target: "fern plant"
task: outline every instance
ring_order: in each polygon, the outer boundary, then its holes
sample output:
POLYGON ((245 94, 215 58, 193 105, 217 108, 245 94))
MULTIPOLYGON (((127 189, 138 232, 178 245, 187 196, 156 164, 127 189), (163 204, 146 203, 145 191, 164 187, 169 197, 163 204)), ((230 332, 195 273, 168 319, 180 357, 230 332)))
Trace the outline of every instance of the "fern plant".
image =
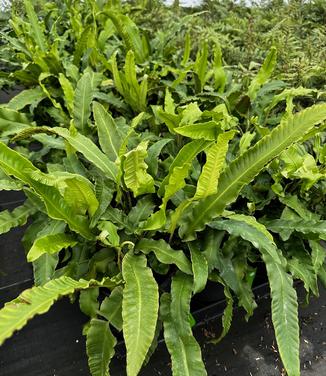
MULTIPOLYGON (((24 71, 14 75, 34 84, 0 108, 1 141, 0 146, 1 190, 23 190, 27 201, 16 210, 0 212, 0 232, 4 233, 31 220, 23 240, 28 262, 33 264, 35 285, 0 310, 0 344, 36 315, 45 313, 57 299, 70 294, 78 299, 81 311, 90 318, 84 329, 90 371, 93 376, 107 376, 119 332, 123 335, 127 351, 127 375, 136 376, 155 350, 162 327, 165 342, 171 357, 173 376, 206 375, 200 347, 193 335, 190 322, 190 301, 194 295, 205 289, 208 280, 223 286, 227 304, 222 320, 223 328, 219 341, 226 335, 231 325, 233 307, 236 301, 251 317, 256 306, 252 289, 258 263, 264 262, 271 291, 273 323, 280 355, 289 376, 300 375, 298 305, 293 279, 301 279, 307 291, 318 295, 318 279, 326 283, 325 251, 319 240, 326 239, 323 205, 319 200, 307 200, 307 193, 314 189, 322 192, 325 175, 324 124, 326 117, 326 104, 318 101, 316 91, 300 88, 286 88, 286 83, 271 79, 277 58, 276 48, 271 48, 257 74, 250 82, 233 80, 230 72, 224 68, 220 45, 208 41, 194 54, 188 35, 183 56, 163 68, 155 59, 165 59, 155 41, 147 40, 144 32, 134 24, 114 1, 100 9, 98 2, 65 2, 73 28, 59 33, 76 39, 72 55, 52 43, 45 24, 40 26, 30 2, 25 0, 28 21, 14 18, 14 23, 21 26, 22 40, 17 47, 28 61, 24 71), (78 10, 89 14, 84 28, 78 10), (31 151, 30 145, 36 141, 41 145, 40 151, 31 151), (302 106, 301 97, 309 99, 310 106, 302 106), (159 284, 159 275, 164 275, 167 283, 159 284), (28 65, 35 72, 32 77, 26 71, 28 65), (64 57, 52 60, 52 55, 64 57)), ((50 18, 59 12, 53 9, 50 18)))

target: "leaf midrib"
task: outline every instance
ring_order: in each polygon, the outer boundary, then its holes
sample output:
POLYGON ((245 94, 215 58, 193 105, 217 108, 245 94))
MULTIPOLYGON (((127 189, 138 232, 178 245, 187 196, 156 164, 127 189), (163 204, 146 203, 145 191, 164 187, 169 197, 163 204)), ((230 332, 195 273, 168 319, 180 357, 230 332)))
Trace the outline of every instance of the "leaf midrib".
MULTIPOLYGON (((230 190, 232 190, 233 186, 236 186, 239 181, 248 173, 248 171, 253 170, 265 159, 268 161, 264 163, 266 164, 269 160, 269 155, 273 155, 274 151, 278 149, 283 150, 283 145, 286 145, 289 139, 291 139, 295 134, 299 132, 298 129, 304 128, 304 125, 293 130, 295 131, 290 133, 285 139, 285 141, 281 142, 278 146, 272 149, 266 154, 265 154, 252 165, 247 169, 240 175, 238 175, 236 179, 231 182, 230 185, 226 186, 222 192, 218 194, 214 201, 210 204, 208 206, 199 216, 195 223, 200 223, 206 215, 206 212, 209 212, 222 197, 230 190)), ((268 136, 272 141, 272 133, 268 136)), ((277 138, 276 136, 274 141, 276 144, 277 138)), ((195 229, 197 227, 191 226, 195 229)), ((224 175, 228 172, 226 171, 224 175)))
MULTIPOLYGON (((52 200, 49 200, 46 195, 44 197, 41 193, 41 197, 43 201, 47 202, 49 206, 53 209, 54 212, 58 213, 57 215, 61 218, 59 219, 64 219, 69 225, 70 223, 77 229, 81 228, 80 223, 76 222, 73 220, 74 216, 72 216, 72 218, 68 217, 65 213, 59 210, 57 206, 53 203, 52 204, 52 200)), ((19 170, 16 169, 12 166, 8 164, 4 161, 2 159, 1 163, 5 165, 10 170, 14 171, 18 176, 22 176, 23 177, 22 181, 29 185, 37 192, 39 191, 35 188, 35 184, 33 184, 29 178, 25 175, 20 173, 19 170)), ((80 234, 84 234, 84 229, 82 229, 80 234)), ((37 169, 33 166, 35 170, 37 169)))
POLYGON ((112 138, 108 128, 104 125, 106 124, 105 118, 103 114, 100 109, 100 111, 97 111, 99 118, 100 116, 100 121, 102 122, 103 126, 102 128, 107 135, 109 140, 116 159, 118 158, 118 152, 112 140, 112 138))
MULTIPOLYGON (((135 349, 139 349, 141 327, 142 319, 141 321, 142 313, 142 293, 141 284, 133 265, 131 265, 131 269, 137 286, 137 297, 139 310, 138 308, 137 313, 137 325, 136 344, 136 345, 133 352, 133 354, 139 355, 135 351, 135 349)), ((133 333, 130 334, 133 335, 133 333)))
POLYGON ((84 133, 85 129, 85 122, 87 107, 85 103, 86 97, 87 88, 85 84, 85 82, 82 82, 82 103, 81 120, 81 128, 84 133))
MULTIPOLYGON (((112 176, 109 177, 114 181, 116 180, 116 177, 110 167, 105 161, 107 158, 105 154, 98 149, 98 153, 102 154, 101 157, 105 160, 103 161, 92 149, 93 147, 97 148, 96 144, 92 144, 90 149, 89 147, 88 152, 90 154, 91 154, 93 159, 97 161, 96 163, 92 161, 93 165, 97 163, 97 165, 104 173, 108 173, 112 176)), ((78 138, 70 135, 65 132, 61 132, 64 130, 62 129, 58 129, 54 131, 64 138, 66 138, 69 143, 73 142, 77 145, 78 145, 79 149, 78 151, 82 153, 81 150, 83 150, 85 146, 78 138)), ((112 161, 106 160, 110 163, 112 161)))
MULTIPOLYGON (((72 227, 78 232, 84 236, 85 236, 85 229, 88 233, 87 229, 82 228, 81 223, 74 220, 74 218, 78 218, 80 216, 76 215, 75 214, 77 213, 73 213, 74 215, 70 216, 67 216, 64 211, 59 210, 60 206, 56 205, 52 201, 51 199, 48 199, 46 195, 41 195, 42 201, 43 199, 46 203, 46 204, 50 206, 54 212, 56 212, 59 218, 55 218, 61 220, 63 219, 72 227)), ((62 198, 63 202, 67 205, 67 208, 71 209, 65 202, 62 198)), ((87 238, 90 234, 90 233, 86 236, 87 238)), ((36 192, 38 191, 34 188, 36 192)))
MULTIPOLYGON (((65 289, 66 290, 60 292, 59 294, 55 294, 55 291, 52 291, 52 295, 48 299, 44 300, 39 304, 36 304, 35 308, 31 310, 27 310, 23 316, 21 316, 21 311, 22 310, 18 311, 17 307, 17 303, 13 303, 8 306, 7 307, 11 309, 11 305, 15 305, 12 312, 16 313, 20 315, 15 315, 15 321, 12 325, 8 325, 8 323, 2 328, 1 335, 2 340, 0 340, 0 345, 6 339, 10 337, 12 333, 16 330, 18 330, 23 327, 28 320, 28 318, 31 318, 38 314, 44 312, 43 310, 51 307, 55 300, 62 296, 70 294, 78 288, 86 288, 82 286, 70 286, 65 289)), ((44 286, 43 288, 44 293, 46 293, 44 286)), ((25 307, 28 306, 25 302, 25 307)), ((19 305, 24 304, 23 302, 19 305)))

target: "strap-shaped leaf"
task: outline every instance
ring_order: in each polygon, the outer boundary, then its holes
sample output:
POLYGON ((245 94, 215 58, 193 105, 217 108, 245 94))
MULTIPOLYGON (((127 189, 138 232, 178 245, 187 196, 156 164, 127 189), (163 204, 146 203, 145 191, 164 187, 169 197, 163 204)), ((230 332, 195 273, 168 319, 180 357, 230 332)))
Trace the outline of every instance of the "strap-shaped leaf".
MULTIPOLYGON (((32 58, 32 54, 30 52, 26 47, 25 41, 21 41, 14 37, 9 36, 9 33, 5 32, 1 32, 0 34, 2 39, 8 42, 8 47, 9 45, 12 47, 18 52, 19 51, 24 53, 27 57, 32 58)), ((22 81, 26 80, 27 83, 31 83, 30 82, 34 83, 36 79, 35 77, 29 77, 29 75, 25 72, 19 72, 24 74, 22 74, 22 81)), ((18 72, 14 72, 17 73, 18 73, 18 72)))
MULTIPOLYGON (((224 229, 233 235, 238 236, 252 243, 255 247, 259 249, 266 266, 271 290, 272 304, 272 317, 277 341, 281 357, 285 367, 289 375, 299 376, 299 342, 298 305, 296 292, 292 285, 292 280, 290 275, 285 272, 284 257, 276 253, 276 249, 270 247, 277 247, 270 241, 270 235, 267 236, 266 231, 249 217, 246 221, 246 216, 235 216, 236 220, 231 219, 226 222, 222 220, 217 221, 216 224, 220 223, 222 226, 216 225, 220 229, 224 229)), ((216 227, 214 222, 212 226, 216 227)))
POLYGON ((123 332, 127 350, 127 376, 133 376, 138 375, 154 337, 158 314, 159 297, 158 292, 158 287, 151 270, 146 264, 147 261, 145 255, 136 256, 129 253, 124 256, 122 264, 122 273, 125 283, 123 294, 122 314, 123 320, 123 332))
POLYGON ((125 67, 124 65, 125 73, 125 78, 128 85, 128 89, 130 98, 135 102, 136 106, 134 108, 137 112, 146 110, 147 83, 147 75, 144 75, 144 79, 142 81, 140 85, 138 84, 134 54, 130 49, 127 53, 125 60, 125 67))
POLYGON ((303 219, 308 220, 319 220, 321 216, 317 214, 312 212, 306 208, 296 195, 287 195, 284 197, 279 197, 279 199, 283 204, 292 209, 303 219))
POLYGON ((186 336, 190 334, 192 335, 190 321, 190 303, 192 295, 193 287, 193 278, 178 271, 172 278, 171 291, 171 315, 176 322, 178 334, 182 336, 184 335, 186 336))
POLYGON ((233 316, 233 297, 231 292, 228 286, 218 274, 214 273, 215 274, 211 274, 210 279, 216 282, 221 283, 224 287, 224 295, 226 299, 226 306, 223 313, 222 320, 222 325, 223 329, 221 335, 216 339, 212 341, 212 343, 217 344, 226 336, 229 331, 231 327, 233 316))
POLYGON ((206 40, 202 45, 202 48, 198 50, 196 57, 196 60, 193 68, 198 78, 198 85, 199 87, 197 91, 202 91, 204 87, 206 80, 207 69, 208 63, 208 44, 206 40))
MULTIPOLYGON (((191 124, 195 124, 201 118, 202 114, 202 112, 199 107, 197 103, 198 102, 192 102, 187 105, 184 108, 179 116, 181 116, 181 118, 180 122, 178 126, 179 127, 191 124)), ((167 96, 165 99, 165 109, 167 104, 166 101, 168 98, 167 96)))
POLYGON ((60 191, 68 205, 74 208, 79 213, 84 215, 87 210, 91 216, 93 216, 97 209, 99 204, 94 192, 94 188, 91 182, 83 176, 66 172, 55 172, 51 174, 44 174, 38 170, 31 173, 31 177, 43 184, 55 187, 60 191))
POLYGON ((52 104, 55 109, 51 108, 47 112, 52 115, 54 118, 58 117, 60 122, 66 122, 67 120, 65 114, 62 109, 61 103, 55 99, 55 98, 51 90, 47 87, 46 83, 47 79, 54 76, 53 74, 45 71, 39 75, 38 80, 39 85, 42 89, 45 94, 52 104))
POLYGON ((211 146, 206 152, 206 162, 203 167, 202 172, 198 180, 197 186, 196 193, 194 197, 195 200, 201 199, 206 197, 217 192, 218 180, 221 173, 224 167, 226 154, 228 150, 228 143, 233 137, 235 133, 234 131, 229 131, 219 135, 216 143, 211 146))
POLYGON ((134 59, 134 54, 132 50, 129 50, 126 56, 125 60, 124 73, 118 70, 116 58, 116 53, 112 55, 111 60, 111 68, 113 75, 114 81, 116 88, 119 92, 124 98, 125 102, 129 104, 135 112, 139 113, 146 110, 147 102, 146 100, 148 87, 147 80, 147 75, 144 75, 143 80, 139 86, 136 73, 136 67, 134 59))
POLYGON ((111 360, 115 353, 114 348, 117 342, 110 329, 108 322, 101 320, 95 319, 91 319, 90 326, 87 332, 86 346, 89 366, 92 376, 109 376, 109 364, 111 360))
POLYGON ((280 94, 274 96, 271 102, 265 110, 265 112, 269 112, 270 111, 279 103, 284 100, 288 103, 290 101, 292 102, 293 98, 300 96, 310 96, 316 91, 313 89, 309 89, 301 87, 296 87, 298 88, 287 88, 283 90, 280 94))
POLYGON ((144 366, 147 366, 152 356, 155 352, 159 344, 160 337, 162 330, 162 321, 159 319, 158 319, 155 333, 154 338, 150 347, 146 355, 145 361, 144 362, 144 366))
POLYGON ((311 248, 312 252, 311 254, 312 262, 312 266, 317 276, 318 274, 318 273, 325 261, 326 257, 326 252, 325 247, 321 245, 318 241, 313 240, 309 240, 309 244, 311 248))
POLYGON ((61 234, 65 232, 67 226, 64 221, 60 221, 54 220, 48 217, 44 214, 40 214, 27 229, 24 234, 23 242, 25 249, 30 249, 37 238, 40 238, 48 235, 61 234))
POLYGON ((150 216, 154 209, 155 205, 153 201, 149 195, 147 195, 142 198, 138 200, 136 206, 133 207, 130 211, 128 215, 127 222, 128 220, 128 229, 126 229, 126 230, 128 234, 130 230, 132 233, 136 232, 142 222, 144 221, 150 216))
POLYGON ((159 195, 164 196, 165 188, 169 181, 171 175, 176 167, 181 167, 188 163, 191 163, 194 158, 209 145, 212 143, 204 140, 194 140, 182 147, 182 148, 177 155, 173 161, 169 169, 169 173, 164 179, 161 184, 159 191, 158 190, 159 195))
POLYGON ((75 48, 73 56, 73 60, 72 62, 74 66, 79 67, 81 61, 86 49, 87 49, 89 44, 89 40, 92 38, 91 34, 94 33, 93 25, 88 25, 82 31, 78 39, 75 44, 75 48))
POLYGON ((208 275, 208 264, 204 254, 200 249, 198 243, 190 242, 188 245, 190 252, 191 256, 191 260, 194 282, 193 290, 194 294, 198 293, 204 289, 207 283, 208 275))
MULTIPOLYGON (((312 212, 305 207, 303 203, 299 200, 297 196, 286 195, 288 196, 278 198, 288 207, 294 210, 303 220, 308 221, 319 221, 320 217, 318 214, 312 212)), ((319 271, 324 263, 326 257, 326 253, 325 249, 318 240, 309 239, 309 243, 311 250, 311 256, 312 266, 317 278, 319 271)), ((289 230, 281 233, 283 234, 288 233, 286 234, 293 232, 289 230)), ((307 264, 305 261, 304 263, 306 266, 307 264)))
POLYGON ((106 12, 107 16, 111 19, 119 34, 123 39, 127 51, 133 50, 136 56, 138 62, 141 63, 145 60, 148 54, 148 49, 144 48, 138 27, 129 17, 120 13, 110 11, 106 12))
POLYGON ((0 345, 16 331, 20 329, 27 324, 27 321, 31 319, 36 315, 46 313, 57 299, 70 294, 77 290, 81 290, 86 289, 92 286, 96 287, 106 284, 106 279, 101 282, 93 280, 87 281, 82 279, 77 281, 65 276, 52 280, 42 286, 34 287, 23 292, 15 299, 4 306, 0 311, 0 345))
POLYGON ((12 211, 6 210, 0 212, 0 234, 6 233, 7 232, 11 230, 12 228, 24 225, 26 223, 29 216, 35 213, 36 210, 37 209, 27 202, 27 203, 24 204, 18 207, 12 211))
POLYGON ((78 242, 71 236, 67 234, 56 234, 52 235, 48 235, 37 239, 30 250, 27 255, 27 259, 29 262, 33 262, 45 253, 52 254, 58 253, 60 251, 65 248, 71 247, 75 246, 78 242))
POLYGON ((303 257, 299 254, 289 260, 287 264, 288 268, 292 275, 296 279, 300 279, 304 283, 304 287, 308 294, 312 291, 318 297, 318 288, 317 277, 318 273, 316 273, 306 257, 303 257))
POLYGON ((7 146, 1 142, 0 145, 0 157, 1 155, 0 161, 3 172, 10 176, 13 176, 23 182, 28 184, 32 180, 28 174, 33 171, 37 171, 38 170, 29 160, 7 146))
MULTIPOLYGON (((70 145, 62 140, 65 144, 66 154, 67 154, 66 158, 64 158, 63 162, 66 170, 71 173, 80 175, 86 177, 87 177, 88 174, 87 169, 84 164, 79 157, 76 150, 70 145)), ((104 177, 102 174, 102 178, 104 179, 104 177)))
POLYGON ((157 174, 158 168, 158 164, 159 156, 162 150, 165 146, 167 144, 173 140, 171 139, 161 139, 149 147, 148 151, 148 155, 146 159, 146 162, 148 166, 148 170, 149 172, 152 176, 156 176, 157 174))
POLYGON ((175 194, 180 190, 186 185, 185 179, 188 177, 191 165, 190 163, 186 163, 181 166, 174 167, 172 173, 168 175, 170 175, 168 183, 165 188, 164 196, 159 211, 155 212, 151 216, 144 225, 143 230, 156 230, 161 228, 165 225, 166 221, 166 207, 168 202, 173 196, 175 194))
MULTIPOLYGON (((210 142, 203 140, 195 140, 186 145, 182 148, 169 168, 169 172, 162 182, 158 193, 164 196, 159 210, 151 215, 148 219, 143 228, 143 230, 157 230, 163 227, 166 222, 166 207, 169 200, 181 189, 186 185, 185 179, 188 177, 190 170, 192 161, 198 153, 205 149, 206 146, 210 145, 210 142)), ((172 215, 169 232, 173 234, 177 223, 183 211, 187 207, 191 204, 191 200, 187 200, 182 203, 172 215)))
POLYGON ((122 309, 123 289, 121 286, 117 286, 117 287, 113 289, 109 297, 105 298, 102 303, 98 314, 103 317, 111 323, 118 331, 122 330, 123 323, 122 316, 122 309))
POLYGON ((124 181, 126 185, 133 193, 135 197, 136 197, 142 194, 155 192, 154 184, 154 180, 152 176, 147 173, 147 164, 145 163, 145 159, 147 156, 147 142, 142 142, 134 149, 129 152, 125 155, 123 164, 124 174, 124 181))
POLYGON ((99 137, 99 141, 101 148, 105 154, 109 157, 111 161, 115 162, 119 155, 119 151, 122 141, 121 135, 119 133, 117 127, 113 118, 105 109, 100 103, 94 102, 93 107, 93 111, 96 125, 99 137))
POLYGON ((85 214, 86 209, 89 214, 90 218, 94 215, 99 205, 99 203, 95 195, 94 189, 92 185, 89 180, 80 175, 70 176, 69 177, 65 174, 68 178, 67 179, 63 176, 64 183, 62 187, 58 186, 59 190, 60 188, 64 191, 63 195, 66 202, 78 212, 81 214, 85 214))
POLYGON ((244 185, 250 183, 259 172, 263 169, 265 165, 293 143, 300 140, 302 136, 314 126, 326 119, 326 104, 319 104, 311 107, 293 115, 284 117, 280 125, 275 128, 271 133, 263 138, 239 157, 230 163, 230 164, 220 176, 218 189, 217 193, 209 196, 201 200, 196 204, 192 204, 184 213, 182 226, 180 228, 180 235, 189 240, 195 238, 195 231, 199 231, 203 229, 207 223, 221 214, 226 206, 236 200, 237 197, 244 185))
POLYGON ((168 201, 180 190, 186 185, 185 179, 188 177, 191 166, 190 162, 186 162, 182 166, 178 166, 174 167, 172 172, 170 174, 168 183, 165 187, 165 191, 163 199, 163 203, 164 211, 168 201))
POLYGON ((194 139, 203 139, 209 141, 215 141, 217 138, 221 130, 221 127, 219 123, 215 121, 209 121, 205 123, 199 123, 182 126, 178 127, 174 129, 175 132, 184 136, 187 137, 194 139))
POLYGON ((246 132, 242 135, 242 136, 239 143, 239 151, 240 155, 244 153, 250 146, 252 142, 256 135, 256 133, 255 132, 251 133, 250 131, 246 132))
POLYGON ((33 266, 34 282, 35 286, 39 286, 43 285, 53 279, 54 273, 59 262, 59 258, 58 254, 55 254, 51 255, 46 253, 41 256, 36 260, 33 262, 33 266))
POLYGON ((227 335, 231 327, 233 315, 233 298, 229 288, 226 286, 224 286, 224 293, 226 300, 226 307, 223 313, 222 320, 222 325, 223 329, 221 334, 220 335, 217 339, 212 342, 216 344, 218 343, 227 335))
POLYGON ((119 93, 123 96, 125 96, 124 90, 126 85, 125 78, 119 71, 116 57, 117 53, 114 53, 111 58, 111 66, 114 82, 116 88, 119 93))
POLYGON ((274 261, 279 264, 284 265, 285 261, 281 253, 277 248, 272 237, 268 232, 264 226, 256 221, 254 217, 247 216, 243 215, 231 215, 227 221, 222 219, 212 222, 209 226, 215 229, 224 230, 233 235, 241 237, 246 240, 252 243, 254 247, 267 252, 274 261))
POLYGON ((81 291, 79 295, 79 303, 80 309, 83 313, 91 318, 96 318, 99 307, 99 303, 98 299, 99 295, 99 289, 98 287, 90 289, 81 291))
POLYGON ((26 106, 31 104, 34 109, 38 103, 45 98, 46 98, 46 95, 40 87, 35 87, 35 88, 24 90, 11 99, 7 105, 6 104, 6 108, 13 110, 18 111, 22 109, 26 106))
MULTIPOLYGON (((0 182, 0 191, 21 191, 23 188, 23 183, 14 179, 13 179, 8 176, 4 175, 3 178, 1 175, 0 182)), ((1 172, 0 173, 2 176, 1 172)))
POLYGON ((88 239, 92 239, 93 235, 89 229, 88 223, 85 217, 77 215, 71 207, 67 205, 67 204, 56 188, 44 185, 32 179, 30 175, 32 172, 39 171, 31 162, 21 155, 0 142, 0 165, 4 172, 9 175, 15 176, 15 177, 31 187, 43 201, 46 207, 49 216, 54 219, 63 220, 68 224, 71 229, 79 233, 88 239))
POLYGON ((220 247, 225 234, 225 232, 223 231, 218 231, 211 228, 208 228, 205 233, 205 237, 202 242, 202 246, 203 252, 207 261, 209 273, 211 273, 213 269, 218 267, 219 263, 220 251, 220 247))
POLYGON ((111 185, 112 184, 108 184, 108 181, 101 176, 100 176, 96 178, 95 186, 96 196, 98 200, 99 204, 99 205, 97 210, 93 216, 91 222, 91 228, 95 226, 108 207, 113 197, 113 189, 111 185))
MULTIPOLYGON (((159 121, 160 122, 165 124, 169 130, 171 134, 175 134, 175 129, 179 126, 182 115, 180 114, 177 115, 173 113, 167 112, 167 110, 163 111, 163 109, 159 107, 155 110, 155 115, 156 117, 159 121)), ((165 99, 167 98, 166 96, 165 99)))
POLYGON ((159 261, 165 264, 174 264, 182 271, 187 274, 192 274, 192 271, 190 262, 183 252, 183 251, 179 250, 175 250, 171 248, 169 244, 162 239, 158 240, 151 239, 147 239, 143 238, 136 245, 136 250, 139 250, 145 254, 148 254, 153 251, 155 255, 159 261))
POLYGON ((252 101, 255 99, 259 89, 270 77, 276 65, 277 53, 276 47, 272 47, 270 51, 266 57, 261 68, 260 69, 257 75, 252 81, 248 90, 248 95, 252 101))
POLYGON ((291 276, 285 272, 281 265, 275 263, 267 254, 263 257, 266 265, 271 292, 272 304, 272 319, 276 336, 279 352, 285 368, 289 376, 300 376, 299 346, 300 342, 299 337, 298 308, 297 295, 293 286, 293 282, 291 276))
POLYGON ((64 99, 66 106, 69 111, 70 114, 73 115, 74 105, 74 97, 75 93, 74 88, 72 84, 69 80, 64 74, 60 73, 58 79, 62 88, 64 95, 64 99))
POLYGON ((47 48, 46 43, 45 37, 41 27, 38 18, 31 1, 29 0, 24 0, 25 9, 31 26, 31 30, 34 37, 34 41, 41 51, 45 52, 47 48))
POLYGON ((18 133, 31 126, 31 122, 26 115, 18 112, 11 109, 4 108, 0 108, 0 127, 1 137, 11 135, 18 133))
POLYGON ((116 181, 117 173, 117 167, 90 139, 76 132, 73 133, 63 128, 55 127, 49 130, 54 132, 62 137, 72 146, 79 152, 83 154, 86 159, 92 163, 102 171, 108 179, 116 181))
POLYGON ((214 63, 213 68, 214 80, 214 84, 215 88, 219 93, 223 93, 224 91, 227 80, 227 74, 224 69, 223 66, 222 52, 221 47, 219 43, 216 43, 215 49, 214 52, 214 63))
POLYGON ((319 221, 313 220, 301 220, 303 219, 295 220, 288 220, 278 219, 276 220, 266 221, 264 222, 267 228, 271 231, 276 233, 280 233, 284 241, 288 240, 291 234, 296 231, 307 235, 316 234, 322 239, 326 240, 326 221, 320 220, 319 221))
MULTIPOLYGON (((257 221, 257 219, 253 216, 251 216, 243 214, 237 214, 232 212, 228 212, 226 211, 222 214, 224 214, 224 216, 232 220, 243 222, 247 224, 257 230, 270 241, 275 244, 274 241, 273 237, 271 234, 264 225, 257 221)), ((271 255, 272 257, 276 255, 271 255)))
POLYGON ((142 112, 133 118, 127 131, 125 137, 124 135, 123 139, 119 152, 119 157, 122 158, 127 151, 128 143, 130 139, 135 133, 135 129, 146 117, 146 113, 144 112, 142 112))
POLYGON ((172 238, 176 228, 179 223, 182 214, 186 208, 190 205, 193 200, 193 198, 189 199, 186 199, 180 203, 178 207, 171 213, 170 218, 170 225, 168 229, 168 231, 171 235, 170 237, 172 238))
POLYGON ((53 219, 62 220, 66 222, 72 230, 82 235, 87 239, 93 239, 93 235, 89 228, 89 224, 87 218, 83 216, 79 215, 67 204, 60 194, 55 188, 44 185, 34 181, 30 183, 30 185, 40 197, 44 203, 46 207, 48 215, 53 219))
POLYGON ((186 66, 187 63, 189 59, 191 50, 191 43, 190 34, 188 31, 185 36, 185 45, 184 49, 183 58, 181 64, 182 66, 186 66))
POLYGON ((97 73, 86 71, 81 77, 77 84, 74 96, 73 113, 74 121, 76 128, 78 128, 82 134, 86 133, 88 122, 91 112, 91 104, 95 90, 101 80, 101 76, 97 73))
MULTIPOLYGON (((25 249, 31 248, 38 238, 44 237, 48 235, 60 234, 64 233, 67 224, 62 221, 57 221, 49 218, 45 221, 43 216, 39 216, 39 218, 32 223, 25 232, 23 239, 23 242, 25 249)), ((59 261, 59 257, 58 254, 51 254, 45 253, 33 262, 34 284, 37 286, 43 285, 48 282, 52 279, 57 265, 59 261)))
POLYGON ((161 300, 161 315, 163 319, 164 329, 164 336, 166 344, 172 360, 172 371, 174 376, 202 376, 207 375, 201 355, 201 351, 199 345, 193 336, 190 324, 190 302, 192 291, 192 278, 181 273, 179 273, 173 278, 171 296, 168 294, 163 294, 161 300))

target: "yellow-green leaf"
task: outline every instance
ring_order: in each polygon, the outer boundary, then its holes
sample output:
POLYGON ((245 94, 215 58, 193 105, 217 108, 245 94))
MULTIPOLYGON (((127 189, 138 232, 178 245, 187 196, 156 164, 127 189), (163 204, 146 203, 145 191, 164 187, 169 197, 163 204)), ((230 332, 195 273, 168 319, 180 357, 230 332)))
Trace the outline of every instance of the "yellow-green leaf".
POLYGON ((155 192, 154 184, 154 180, 152 176, 147 173, 147 165, 145 162, 147 155, 147 142, 141 142, 137 147, 129 152, 125 155, 123 163, 124 175, 124 181, 126 185, 133 193, 135 197, 136 197, 142 194, 155 192))
POLYGON ((66 248, 75 246, 78 242, 71 236, 67 234, 56 234, 52 235, 49 235, 36 239, 32 247, 29 251, 27 255, 27 259, 29 262, 33 262, 41 256, 46 253, 50 254, 54 254, 66 248))
POLYGON ((122 314, 123 320, 123 332, 127 350, 127 376, 137 376, 141 368, 154 337, 158 315, 159 297, 157 284, 153 276, 151 269, 146 265, 147 261, 144 255, 137 256, 129 253, 124 256, 122 264, 122 273, 125 283, 123 294, 122 314))

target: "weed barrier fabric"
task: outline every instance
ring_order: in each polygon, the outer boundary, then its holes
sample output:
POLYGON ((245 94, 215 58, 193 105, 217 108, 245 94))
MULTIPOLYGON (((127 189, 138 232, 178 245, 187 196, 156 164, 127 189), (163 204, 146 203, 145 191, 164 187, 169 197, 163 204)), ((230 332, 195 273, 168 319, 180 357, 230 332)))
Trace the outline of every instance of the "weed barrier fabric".
MULTIPOLYGON (((82 334, 82 327, 88 320, 79 310, 77 304, 70 304, 69 299, 63 299, 55 304, 47 314, 35 318, 20 332, 6 342, 0 349, 0 362, 1 376, 15 376, 22 374, 29 376, 69 376, 73 375, 90 376, 85 351, 85 338, 82 334)), ((268 287, 265 283, 255 289, 258 302, 258 307, 248 324, 244 321, 244 312, 238 310, 234 312, 234 319, 230 334, 218 345, 211 344, 210 340, 218 337, 221 331, 221 315, 226 302, 222 300, 196 311, 194 315, 197 323, 193 333, 201 345, 203 356, 209 376, 221 375, 234 376, 245 370, 247 375, 268 376, 281 375, 281 366, 276 347, 270 315, 270 301, 268 295, 268 287)), ((301 343, 302 365, 302 375, 320 376, 326 373, 326 348, 324 332, 324 324, 326 320, 326 289, 321 289, 320 299, 313 299, 309 307, 301 307, 300 321, 302 330, 301 343)), ((2 249, 12 251, 2 253, 0 260, 2 272, 0 280, 0 307, 15 297, 23 290, 32 285, 30 266, 24 261, 25 257, 21 244, 22 231, 17 229, 1 237, 2 249)), ((144 376, 171 375, 169 355, 161 339, 158 350, 140 374, 144 376)), ((121 340, 116 348, 116 356, 110 367, 112 376, 124 376, 123 365, 125 361, 125 349, 121 340)), ((3 208, 14 208, 17 201, 22 200, 23 196, 14 196, 2 193, 0 197, 0 204, 3 208)), ((301 285, 299 291, 303 301, 304 294, 301 285)))
MULTIPOLYGON (((83 325, 88 319, 79 312, 78 306, 69 304, 68 299, 64 299, 56 304, 46 315, 37 317, 19 333, 5 343, 0 349, 0 367, 2 376, 15 376, 22 374, 29 376, 69 376, 73 375, 90 376, 85 353, 85 340, 81 333, 83 325)), ((223 303, 217 304, 201 311, 197 315, 198 322, 194 330, 195 336, 201 345, 203 356, 209 376, 225 375, 230 376, 245 375, 268 376, 279 376, 282 370, 276 347, 270 316, 270 301, 268 296, 264 296, 259 299, 259 306, 248 323, 245 322, 243 312, 236 312, 230 334, 218 345, 211 344, 210 340, 219 336, 221 330, 220 317, 223 303)), ((313 299, 309 307, 300 307, 300 318, 302 334, 301 345, 301 364, 303 376, 318 376, 326 374, 326 349, 324 331, 324 324, 326 319, 325 290, 321 290, 321 295, 319 299, 313 299)), ((169 356, 162 341, 158 349, 140 375, 145 376, 167 376, 171 375, 169 356)), ((116 349, 116 356, 110 367, 112 376, 121 376, 125 375, 123 368, 125 360, 123 347, 120 343, 116 349)), ((22 287, 28 287, 26 283, 19 286, 11 286, 1 292, 0 305, 17 295, 22 287)), ((299 291, 302 301, 304 296, 303 288, 299 287, 299 291)))
POLYGON ((0 90, 0 104, 8 103, 10 100, 12 98, 19 94, 23 89, 22 87, 18 86, 14 87, 7 90, 0 90))
MULTIPOLYGON (((69 376, 73 375, 90 376, 85 351, 85 338, 82 334, 82 328, 88 318, 82 314, 76 304, 71 304, 67 298, 56 303, 47 314, 34 318, 22 331, 16 334, 0 348, 0 362, 1 376, 16 376, 20 374, 27 376, 69 376)), ((194 335, 201 345, 208 376, 222 375, 237 376, 245 371, 245 375, 268 376, 277 376, 281 374, 282 368, 276 347, 270 315, 270 302, 267 285, 263 284, 255 289, 258 305, 253 317, 246 324, 243 312, 239 309, 234 312, 234 320, 229 335, 218 345, 210 344, 211 340, 218 337, 221 331, 221 315, 226 302, 222 300, 196 311, 194 315, 197 323, 194 329, 194 335)), ((326 346, 324 332, 324 327, 326 320, 326 289, 321 289, 320 299, 313 299, 308 307, 301 306, 300 319, 302 332, 301 339, 301 348, 302 376, 318 376, 326 374, 326 346)), ((20 243, 22 234, 19 228, 1 238, 2 249, 12 250, 1 255, 1 269, 6 268, 6 276, 0 275, 0 307, 15 297, 23 290, 32 285, 30 266, 24 261, 25 255, 20 243), (4 255, 11 255, 7 262, 4 255)), ((149 363, 140 373, 144 376, 171 376, 170 359, 163 340, 161 340, 157 351, 152 357, 149 363)), ((116 348, 116 355, 110 367, 112 376, 122 376, 126 374, 122 367, 125 362, 125 349, 121 340, 116 348)), ((1 194, 0 201, 1 206, 14 208, 16 203, 9 203, 14 198, 1 194)), ((299 296, 304 300, 303 288, 299 285, 299 296)))

